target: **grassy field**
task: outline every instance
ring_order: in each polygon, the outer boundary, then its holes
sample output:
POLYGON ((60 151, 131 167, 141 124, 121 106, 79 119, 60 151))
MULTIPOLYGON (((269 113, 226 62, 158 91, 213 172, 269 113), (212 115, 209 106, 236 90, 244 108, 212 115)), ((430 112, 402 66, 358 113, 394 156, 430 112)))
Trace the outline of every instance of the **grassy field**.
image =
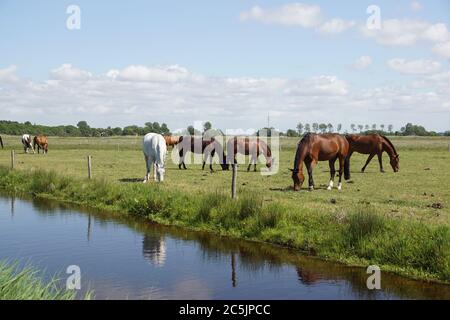
MULTIPOLYGON (((322 257, 359 265, 376 262, 391 270, 415 277, 450 282, 449 250, 450 234, 450 166, 449 138, 392 137, 400 157, 400 173, 393 173, 386 154, 384 160, 386 173, 380 174, 376 158, 363 174, 359 172, 367 156, 355 154, 352 159, 352 181, 343 184, 343 190, 326 191, 329 177, 327 162, 319 163, 314 172, 317 191, 307 192, 305 183, 301 192, 293 192, 289 168, 293 168, 293 160, 298 139, 281 138, 280 171, 272 177, 246 171, 246 166, 240 166, 238 174, 239 200, 238 208, 227 198, 230 192, 231 172, 222 172, 216 164, 216 172, 202 171, 200 165, 188 165, 188 170, 182 171, 168 158, 166 180, 162 186, 156 186, 152 183, 144 185, 140 182, 145 174, 145 165, 141 149, 141 137, 83 138, 49 138, 49 155, 23 154, 19 137, 4 136, 5 149, 0 151, 0 166, 10 167, 10 149, 16 150, 16 169, 36 180, 54 179, 42 175, 37 169, 52 170, 62 177, 73 179, 62 183, 59 177, 51 189, 29 184, 28 187, 49 197, 85 203, 102 207, 101 200, 106 208, 120 209, 151 216, 152 220, 169 224, 175 224, 252 239, 289 245, 322 257), (87 155, 93 155, 94 187, 86 187, 87 155), (156 197, 155 191, 161 196, 143 209, 129 202, 146 201, 145 197, 156 197), (77 188, 65 185, 70 182, 82 190, 87 188, 92 195, 87 195, 85 191, 76 192, 77 188), (118 199, 98 193, 96 189, 115 194, 118 199), (229 220, 226 212, 235 212, 239 218, 229 220), (60 192, 54 188, 72 190, 71 192, 60 192), (170 211, 158 216, 160 211, 170 211), (176 203, 168 205, 167 200, 176 203), (128 194, 130 199, 123 199, 128 194)), ((9 181, 0 186, 7 190, 16 183, 23 192, 27 176, 16 176, 9 181)), ((12 175, 8 172, 2 172, 4 176, 12 175)))

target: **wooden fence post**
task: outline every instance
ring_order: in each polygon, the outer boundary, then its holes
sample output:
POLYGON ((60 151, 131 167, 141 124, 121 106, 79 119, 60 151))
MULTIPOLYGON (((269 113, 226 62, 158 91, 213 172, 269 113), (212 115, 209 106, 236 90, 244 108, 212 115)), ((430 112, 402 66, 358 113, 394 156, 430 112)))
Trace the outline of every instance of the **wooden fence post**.
POLYGON ((15 151, 13 150, 11 150, 11 169, 14 169, 15 163, 15 151))
POLYGON ((232 164, 232 199, 236 199, 237 196, 236 191, 237 173, 237 164, 232 164))
POLYGON ((92 179, 92 156, 89 155, 87 158, 88 162, 88 178, 91 179, 92 179))

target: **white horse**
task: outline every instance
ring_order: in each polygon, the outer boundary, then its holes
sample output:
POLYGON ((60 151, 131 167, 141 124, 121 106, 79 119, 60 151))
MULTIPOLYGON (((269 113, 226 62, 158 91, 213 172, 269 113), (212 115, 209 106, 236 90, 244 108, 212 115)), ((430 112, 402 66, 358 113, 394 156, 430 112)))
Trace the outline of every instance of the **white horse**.
POLYGON ((148 133, 143 140, 143 150, 145 158, 147 171, 143 182, 146 183, 150 178, 150 173, 154 164, 155 167, 154 174, 154 179, 161 182, 164 180, 165 166, 165 161, 167 150, 166 142, 163 136, 159 134, 155 133, 148 133))
POLYGON ((30 135, 28 134, 24 134, 22 137, 22 142, 25 154, 26 152, 27 154, 30 148, 35 154, 35 151, 32 145, 32 139, 30 135))

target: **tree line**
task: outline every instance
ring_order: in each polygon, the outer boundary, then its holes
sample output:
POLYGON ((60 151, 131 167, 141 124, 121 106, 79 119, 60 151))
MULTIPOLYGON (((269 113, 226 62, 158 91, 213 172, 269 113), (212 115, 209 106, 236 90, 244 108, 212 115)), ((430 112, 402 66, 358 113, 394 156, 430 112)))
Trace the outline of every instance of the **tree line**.
MULTIPOLYGON (((143 127, 132 125, 124 127, 118 127, 96 128, 90 127, 86 121, 79 121, 76 126, 70 125, 48 126, 33 124, 29 121, 22 123, 11 121, 0 120, 0 134, 15 135, 21 135, 25 133, 34 135, 41 134, 52 136, 89 137, 112 136, 129 136, 144 135, 150 132, 155 132, 164 135, 170 135, 171 131, 165 123, 153 122, 146 122, 143 127)), ((450 131, 440 132, 428 131, 422 126, 408 123, 398 131, 394 131, 394 126, 391 124, 387 125, 383 124, 378 125, 376 124, 369 125, 355 124, 350 124, 350 131, 344 130, 342 124, 337 124, 336 127, 330 123, 298 123, 295 129, 289 129, 285 132, 278 132, 279 135, 291 137, 299 137, 308 132, 319 133, 359 133, 364 134, 377 133, 385 135, 412 136, 410 135, 423 136, 450 136, 450 131)), ((203 123, 203 131, 196 129, 192 126, 188 126, 181 134, 202 135, 206 132, 211 136, 224 135, 223 131, 219 129, 214 129, 210 121, 203 123)), ((262 128, 256 132, 256 135, 265 134, 271 135, 275 130, 274 128, 262 128)))

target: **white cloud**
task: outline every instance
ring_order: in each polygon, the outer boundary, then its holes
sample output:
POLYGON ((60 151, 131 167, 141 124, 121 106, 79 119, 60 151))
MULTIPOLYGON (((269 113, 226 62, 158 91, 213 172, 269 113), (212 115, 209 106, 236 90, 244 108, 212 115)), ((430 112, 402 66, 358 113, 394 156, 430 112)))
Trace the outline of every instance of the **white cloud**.
POLYGON ((107 72, 107 76, 115 79, 127 81, 135 81, 158 82, 173 82, 185 80, 194 76, 188 72, 188 70, 177 65, 175 65, 164 67, 158 66, 154 67, 150 67, 139 65, 132 65, 127 67, 122 70, 117 70, 113 69, 107 72))
POLYGON ((75 68, 70 64, 64 64, 59 67, 55 69, 51 70, 50 74, 52 79, 59 80, 73 81, 77 81, 86 80, 92 77, 91 73, 87 71, 75 68))
POLYGON ((400 20, 398 19, 391 19, 382 21, 382 28, 379 30, 369 30, 366 26, 362 26, 360 29, 362 35, 367 38, 374 38, 378 44, 389 46, 411 46, 416 44, 421 41, 425 41, 434 43, 447 41, 450 37, 450 33, 446 25, 442 23, 431 24, 425 21, 405 19, 400 20))
POLYGON ((317 76, 294 85, 291 87, 286 89, 286 93, 294 95, 313 96, 325 96, 344 95, 348 93, 348 86, 346 82, 337 78, 336 76, 327 76, 323 75, 321 76, 317 76))
POLYGON ((368 68, 372 63, 372 58, 369 56, 361 56, 361 57, 357 59, 353 65, 353 68, 357 70, 362 70, 368 68))
POLYGON ((434 46, 433 48, 433 52, 438 55, 450 59, 450 41, 447 42, 439 43, 434 46))
MULTIPOLYGON (((330 75, 323 75, 301 79, 242 77, 214 77, 198 75, 182 67, 144 66, 137 68, 131 66, 120 70, 112 69, 104 74, 92 74, 83 80, 73 81, 73 77, 40 81, 16 78, 16 82, 0 87, 0 118, 24 121, 37 116, 47 123, 75 123, 79 120, 87 120, 92 126, 122 126, 130 124, 142 124, 147 121, 167 122, 171 129, 184 127, 196 120, 210 120, 220 128, 258 128, 265 125, 268 111, 274 124, 282 128, 292 127, 300 119, 305 119, 309 122, 329 121, 331 115, 334 121, 365 121, 368 112, 378 110, 370 114, 384 122, 399 118, 395 125, 402 125, 407 121, 417 121, 427 126, 424 113, 433 127, 437 123, 445 129, 450 111, 450 96, 448 72, 424 75, 421 90, 411 86, 374 88, 366 90, 357 89, 338 77, 330 75), (159 70, 156 77, 150 70, 159 70), (172 72, 178 76, 172 78, 172 72), (440 112, 434 117, 433 112, 440 112)), ((12 68, 7 72, 0 70, 1 75, 14 73, 12 68)))
POLYGON ((421 11, 423 8, 422 4, 418 1, 412 1, 410 5, 411 10, 415 12, 421 11))
POLYGON ((249 10, 241 13, 240 16, 241 21, 257 21, 268 24, 278 24, 286 26, 298 26, 308 28, 317 26, 322 21, 321 11, 320 7, 315 5, 310 5, 299 3, 290 3, 277 8, 269 8, 265 9, 258 6, 253 7, 249 10))
POLYGON ((338 18, 334 18, 322 24, 318 29, 319 32, 323 34, 336 34, 341 33, 355 26, 356 23, 353 21, 348 21, 338 18))
POLYGON ((388 61, 388 66, 393 69, 403 74, 416 75, 422 75, 435 73, 439 71, 441 67, 441 65, 439 62, 431 60, 423 60, 425 59, 408 61, 404 59, 392 59, 388 61))
POLYGON ((17 69, 18 68, 14 65, 10 65, 12 66, 9 66, 4 69, 0 69, 0 82, 16 82, 20 79, 19 78, 16 73, 17 69))

